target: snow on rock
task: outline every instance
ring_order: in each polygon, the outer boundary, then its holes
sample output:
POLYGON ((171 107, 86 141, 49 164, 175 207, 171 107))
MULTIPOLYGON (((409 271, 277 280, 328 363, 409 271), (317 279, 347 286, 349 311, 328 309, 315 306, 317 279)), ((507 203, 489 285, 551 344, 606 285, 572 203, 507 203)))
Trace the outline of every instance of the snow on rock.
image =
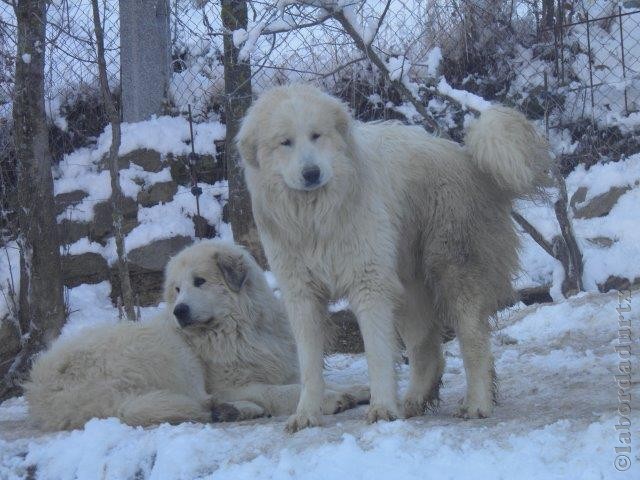
MULTIPOLYGON (((191 193, 190 188, 178 186, 178 190, 172 201, 145 208, 139 208, 138 213, 138 218, 140 225, 133 229, 127 236, 125 241, 127 250, 131 250, 157 240, 182 235, 194 238, 195 233, 193 221, 189 217, 197 213, 195 199, 191 193)), ((200 212, 212 225, 216 226, 221 223, 222 207, 210 192, 212 186, 204 184, 200 185, 207 194, 200 196, 200 212)))
MULTIPOLYGON (((82 189, 87 195, 81 201, 58 216, 58 221, 91 222, 94 217, 94 207, 98 204, 109 200, 111 194, 110 175, 107 170, 102 170, 99 164, 108 152, 111 141, 110 125, 98 138, 95 146, 77 150, 65 156, 55 172, 54 189, 56 195, 82 189)), ((195 237, 195 231, 192 218, 197 212, 195 199, 188 188, 180 186, 172 200, 168 202, 138 210, 138 226, 125 237, 126 249, 131 250, 154 241, 180 235, 195 237)), ((162 154, 185 155, 191 151, 189 125, 185 119, 180 117, 157 117, 143 122, 123 124, 120 156, 139 149, 150 149, 162 154)), ((169 165, 157 172, 150 172, 131 162, 129 167, 120 170, 120 183, 125 196, 136 199, 142 188, 148 188, 155 184, 172 180, 169 165)), ((226 199, 226 182, 220 182, 216 185, 200 184, 204 194, 200 198, 201 213, 217 230, 222 236, 230 237, 230 229, 221 220, 222 211, 220 203, 214 196, 226 199)), ((226 129, 218 121, 194 124, 194 148, 197 153, 212 155, 216 152, 214 140, 224 139, 226 129)), ((110 239, 105 246, 90 242, 85 237, 67 248, 70 254, 90 252, 101 253, 112 265, 116 260, 115 239, 110 239)))
POLYGON ((584 200, 586 202, 595 197, 610 190, 611 187, 618 186, 624 187, 631 186, 640 181, 640 154, 635 154, 625 160, 617 162, 611 162, 603 164, 596 164, 592 166, 587 170, 583 164, 578 165, 569 175, 566 180, 568 190, 574 192, 580 187, 587 187, 587 194, 584 200))
MULTIPOLYGON (((620 161, 594 165, 587 170, 581 164, 566 178, 569 199, 581 187, 587 187, 586 199, 575 206, 584 205, 598 195, 608 192, 614 186, 630 188, 618 200, 609 213, 602 217, 572 219, 575 234, 583 255, 584 269, 583 279, 585 290, 596 291, 611 275, 632 280, 640 276, 640 225, 638 219, 637 206, 640 202, 640 153, 620 161), (608 248, 589 240, 596 238, 610 239, 612 243, 608 248)), ((563 275, 560 264, 542 250, 529 235, 521 231, 521 244, 520 255, 521 271, 515 282, 517 289, 544 284, 553 284, 558 295, 563 275)), ((556 195, 555 189, 548 189, 549 201, 516 201, 515 209, 537 228, 549 242, 560 233, 558 223, 553 210, 553 202, 556 195)))
MULTIPOLYGON (((175 426, 165 424, 147 429, 126 426, 115 419, 91 420, 79 431, 46 434, 29 425, 25 399, 12 399, 0 405, 0 479, 22 479, 28 470, 41 479, 182 479, 209 478, 238 480, 260 478, 340 479, 457 479, 511 478, 516 470, 519 480, 544 478, 591 479, 622 478, 614 465, 617 446, 621 446, 615 424, 619 424, 618 387, 614 378, 620 360, 613 347, 618 343, 618 295, 612 294, 585 294, 548 306, 515 307, 501 313, 493 343, 501 396, 492 419, 464 421, 451 416, 464 392, 464 370, 456 340, 445 345, 447 363, 440 412, 413 419, 367 425, 364 420, 365 407, 324 418, 324 426, 289 435, 284 433, 284 417, 228 424, 202 425, 188 423, 175 426)), ((344 385, 367 382, 366 361, 362 355, 334 355, 327 359, 326 379, 344 385)), ((71 304, 88 312, 95 311, 95 305, 106 301, 98 286, 92 287, 98 298, 74 288, 71 304), (87 295, 83 305, 78 297, 87 295)), ((633 446, 626 478, 635 478, 640 472, 640 458, 637 447, 633 446)), ((640 318, 633 292, 628 317, 634 325, 640 318)), ((408 366, 399 366, 400 390, 407 386, 408 366)), ((637 413, 631 416, 632 423, 640 421, 637 413)), ((640 346, 636 338, 632 349, 640 346)))

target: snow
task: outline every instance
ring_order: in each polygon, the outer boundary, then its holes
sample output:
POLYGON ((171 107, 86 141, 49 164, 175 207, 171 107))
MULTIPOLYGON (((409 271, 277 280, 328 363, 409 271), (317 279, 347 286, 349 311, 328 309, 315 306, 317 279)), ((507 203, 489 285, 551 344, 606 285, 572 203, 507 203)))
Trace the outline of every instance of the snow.
POLYGON ((30 64, 31 62, 31 55, 27 53, 23 53, 21 57, 22 61, 26 64, 30 64))
POLYGON ((427 75, 434 77, 437 76, 442 58, 442 52, 440 47, 435 47, 430 49, 426 57, 426 61, 427 75))
POLYGON ((386 63, 390 78, 393 81, 399 81, 403 79, 408 73, 410 66, 410 64, 405 57, 390 57, 386 63))
MULTIPOLYGON (((587 170, 581 164, 566 179, 569 200, 580 187, 588 188, 585 201, 577 204, 577 208, 585 205, 596 196, 607 192, 614 186, 630 188, 619 199, 607 216, 588 219, 572 218, 573 228, 583 256, 584 268, 583 279, 585 290, 598 291, 598 284, 603 284, 611 275, 631 279, 640 278, 640 228, 636 206, 640 203, 640 153, 619 161, 595 165, 587 170), (602 247, 588 240, 604 236, 614 241, 610 247, 602 247)), ((522 269, 515 281, 516 288, 521 288, 548 284, 552 285, 552 298, 560 299, 560 283, 564 277, 561 265, 542 250, 530 236, 521 231, 520 261, 522 269)), ((552 204, 556 195, 555 189, 548 189, 549 202, 517 201, 515 208, 524 217, 549 241, 560 233, 552 204)))
MULTIPOLYGON (((618 387, 614 378, 620 360, 613 347, 618 343, 618 294, 584 294, 550 305, 525 307, 521 305, 501 313, 493 343, 501 395, 492 419, 464 421, 451 416, 464 390, 464 371, 456 340, 445 345, 447 362, 440 411, 418 418, 368 425, 363 421, 365 406, 334 416, 324 416, 324 426, 286 435, 283 417, 228 424, 201 425, 188 423, 175 426, 165 424, 145 429, 126 426, 115 419, 90 420, 82 430, 44 434, 29 424, 25 399, 12 399, 0 405, 0 479, 22 479, 28 470, 43 479, 180 479, 209 478, 237 480, 259 478, 331 479, 336 478, 373 479, 467 479, 511 478, 516 470, 519 480, 547 478, 594 479, 622 478, 616 468, 616 446, 621 446, 615 425, 625 425, 618 412, 618 387)), ((327 358, 326 378, 341 385, 367 381, 366 364, 363 355, 334 355, 327 358)), ((85 319, 94 313, 99 321, 113 321, 114 309, 109 320, 105 286, 93 288, 95 299, 86 291, 75 290, 72 303, 83 310, 85 319)), ((635 478, 640 472, 637 446, 632 442, 631 465, 625 478, 635 478)), ((633 293, 628 317, 634 326, 640 318, 633 293)), ((398 367, 401 391, 407 388, 408 366, 398 367)), ((629 416, 632 433, 640 417, 634 411, 629 416)), ((75 330, 63 334, 79 334, 81 322, 74 318, 75 330)), ((637 384, 631 387, 633 396, 639 390, 637 384)))
POLYGON ((609 191, 611 187, 617 186, 621 187, 632 186, 640 181, 640 154, 636 154, 620 162, 611 162, 604 164, 597 164, 592 166, 587 170, 583 164, 577 166, 566 179, 568 189, 575 192, 580 187, 585 187, 588 189, 587 194, 583 203, 586 203, 593 198, 609 191))
MULTIPOLYGON (((95 146, 79 149, 65 156, 58 167, 54 182, 55 195, 81 189, 88 194, 80 203, 69 208, 58 216, 59 223, 64 219, 80 222, 89 222, 93 219, 95 204, 109 200, 111 193, 109 170, 100 169, 99 163, 108 153, 111 142, 111 130, 109 125, 98 138, 95 146)), ((139 225, 124 239, 128 250, 144 245, 152 241, 177 235, 195 236, 194 225, 190 218, 197 212, 195 199, 188 188, 179 185, 178 191, 171 202, 148 208, 141 208, 138 212, 139 225)), ((136 123, 123 123, 120 156, 138 149, 152 149, 161 154, 185 155, 191 152, 189 126, 187 121, 180 117, 155 117, 150 120, 136 123)), ((169 165, 158 172, 149 172, 132 162, 129 167, 120 170, 120 182, 124 195, 135 199, 142 188, 147 188, 156 183, 170 181, 171 175, 169 165)), ((225 138, 225 126, 216 121, 194 124, 194 148, 197 154, 214 155, 216 151, 214 141, 225 138)), ((226 195, 226 183, 217 185, 201 184, 204 195, 200 196, 201 213, 213 225, 221 226, 221 206, 213 195, 226 195)), ((103 247, 82 239, 69 247, 74 254, 90 251, 100 253, 112 263, 116 260, 115 245, 113 241, 103 247)), ((223 228, 227 237, 230 231, 223 228)))
POLYGON ((444 77, 441 77, 436 89, 438 93, 449 97, 455 100, 465 109, 472 109, 481 112, 491 107, 491 103, 485 100, 481 97, 470 92, 453 88, 444 77))
POLYGON ((245 60, 249 58, 253 53, 256 49, 256 44, 265 26, 264 22, 259 22, 249 27, 249 29, 244 40, 244 44, 240 50, 238 54, 238 60, 245 60))

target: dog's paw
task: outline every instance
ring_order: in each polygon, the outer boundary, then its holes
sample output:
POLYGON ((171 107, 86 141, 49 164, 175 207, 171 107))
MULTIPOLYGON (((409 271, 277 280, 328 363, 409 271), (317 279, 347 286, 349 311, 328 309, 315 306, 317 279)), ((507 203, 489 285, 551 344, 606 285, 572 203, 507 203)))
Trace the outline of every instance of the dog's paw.
POLYGON ((248 401, 236 401, 231 404, 239 411, 239 416, 238 420, 249 420, 262 417, 265 415, 265 410, 260 406, 252 402, 248 401))
POLYGON ((216 423, 221 422, 231 422, 239 420, 241 417, 241 412, 237 408, 230 404, 224 403, 220 403, 215 405, 211 409, 211 418, 212 422, 216 423))
POLYGON ((355 397, 347 393, 342 393, 337 401, 332 414, 336 414, 355 407, 357 405, 357 401, 355 397))
POLYGON ((430 411, 435 412, 438 408, 440 399, 439 398, 438 389, 434 387, 428 395, 423 395, 409 391, 406 396, 403 402, 403 412, 406 418, 417 416, 421 416, 430 411))
POLYGON ((424 397, 420 396, 408 396, 404 400, 402 407, 404 414, 404 418, 419 417, 424 415, 429 408, 430 403, 428 399, 424 397))
POLYGON ((469 402, 463 401, 454 416, 458 418, 467 419, 478 419, 487 418, 491 416, 493 408, 493 404, 489 403, 485 405, 473 402, 469 402))
POLYGON ((348 393, 325 390, 324 399, 322 409, 322 413, 327 415, 336 414, 355 407, 357 404, 357 399, 352 395, 348 393))
POLYGON ((368 423, 373 423, 377 422, 381 420, 388 421, 392 421, 398 419, 398 413, 396 409, 392 408, 382 405, 374 405, 376 404, 370 406, 367 412, 366 417, 368 423))
POLYGON ((285 427, 285 431, 292 434, 300 430, 321 425, 321 418, 320 414, 316 414, 296 413, 289 418, 287 422, 285 427))

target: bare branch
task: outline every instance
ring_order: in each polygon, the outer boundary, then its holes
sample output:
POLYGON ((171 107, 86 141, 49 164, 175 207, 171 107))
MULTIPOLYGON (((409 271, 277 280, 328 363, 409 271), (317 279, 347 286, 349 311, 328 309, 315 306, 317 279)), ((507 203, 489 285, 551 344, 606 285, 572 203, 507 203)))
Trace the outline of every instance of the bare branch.
POLYGON ((370 44, 366 44, 361 36, 345 16, 343 10, 335 10, 332 15, 342 26, 347 34, 352 38, 356 45, 365 55, 379 70, 385 79, 393 85, 401 94, 405 98, 412 104, 418 113, 422 116, 424 125, 427 130, 443 137, 447 137, 446 133, 441 129, 437 123, 431 116, 420 100, 416 98, 410 90, 401 79, 392 79, 387 65, 379 56, 375 51, 370 44))
POLYGON ((556 259, 556 254, 551 243, 547 241, 541 233, 529 222, 516 211, 512 211, 511 214, 514 219, 534 240, 539 245, 551 256, 556 259))

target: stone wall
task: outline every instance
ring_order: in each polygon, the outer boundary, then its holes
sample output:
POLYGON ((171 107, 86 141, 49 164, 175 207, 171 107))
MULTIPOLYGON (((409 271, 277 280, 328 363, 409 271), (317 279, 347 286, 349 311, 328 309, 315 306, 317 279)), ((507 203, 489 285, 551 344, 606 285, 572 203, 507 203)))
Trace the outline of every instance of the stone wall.
MULTIPOLYGON (((128 168, 133 162, 148 172, 158 172, 169 165, 172 180, 153 184, 147 188, 142 188, 135 199, 129 197, 125 198, 123 231, 126 235, 139 225, 138 210, 142 207, 150 207, 173 200, 179 185, 188 186, 192 183, 186 157, 169 155, 165 158, 153 150, 141 149, 122 156, 120 160, 120 168, 128 168)), ((128 252, 132 284, 137 301, 141 306, 155 305, 161 298, 164 268, 168 259, 193 241, 190 237, 178 236, 157 240, 128 252)), ((62 260, 65 286, 74 287, 84 283, 97 283, 107 280, 111 282, 114 304, 120 293, 116 265, 110 266, 105 258, 99 253, 88 252, 74 255, 64 255, 62 260)), ((64 219, 58 224, 62 245, 70 245, 85 237, 90 241, 106 245, 113 236, 112 211, 109 200, 94 205, 94 216, 92 222, 81 222, 64 219)), ((223 169, 213 156, 203 155, 198 158, 197 171, 200 182, 212 184, 223 178, 223 169)), ((83 190, 76 190, 55 196, 58 215, 79 204, 88 195, 83 190)), ((197 232, 204 232, 203 236, 212 237, 216 235, 215 227, 201 217, 192 218, 197 232)), ((99 164, 99 170, 109 170, 105 160, 99 164)))

